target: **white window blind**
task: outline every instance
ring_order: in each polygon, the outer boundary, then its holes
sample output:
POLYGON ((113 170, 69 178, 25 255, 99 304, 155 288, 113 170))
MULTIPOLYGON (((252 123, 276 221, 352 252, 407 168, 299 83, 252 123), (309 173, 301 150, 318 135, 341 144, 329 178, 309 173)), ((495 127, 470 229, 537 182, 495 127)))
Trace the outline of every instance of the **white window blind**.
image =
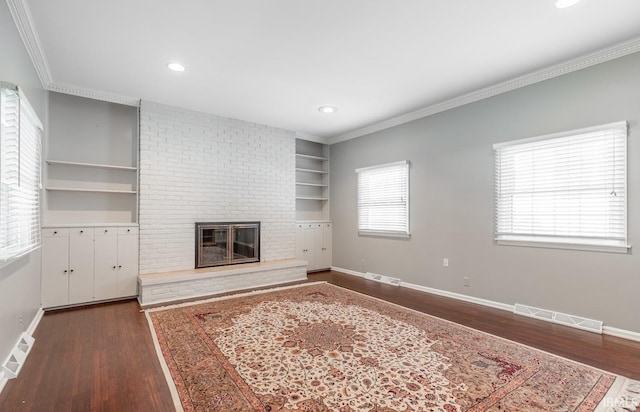
POLYGON ((495 238, 500 243, 522 242, 545 243, 550 247, 576 246, 580 249, 627 252, 627 196, 626 181, 627 123, 623 121, 590 128, 504 143, 495 145, 495 238))
POLYGON ((26 98, 17 87, 3 82, 0 87, 0 265, 4 265, 13 259, 29 252, 40 246, 40 174, 42 125, 26 98))
POLYGON ((357 205, 359 233, 367 235, 400 236, 405 237, 409 235, 409 161, 402 161, 387 164, 357 169, 357 205))

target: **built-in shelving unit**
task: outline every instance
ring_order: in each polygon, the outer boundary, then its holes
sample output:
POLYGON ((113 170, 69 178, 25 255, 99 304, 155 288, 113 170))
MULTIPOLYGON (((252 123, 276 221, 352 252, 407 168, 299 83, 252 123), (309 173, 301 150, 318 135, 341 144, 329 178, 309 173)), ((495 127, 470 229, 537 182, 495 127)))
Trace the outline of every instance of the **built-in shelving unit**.
POLYGON ((44 172, 44 198, 43 225, 64 225, 96 223, 103 224, 137 224, 138 180, 138 113, 137 108, 51 92, 50 97, 50 126, 45 148, 46 158, 44 172))
POLYGON ((300 139, 296 139, 296 221, 329 221, 329 149, 328 145, 323 144, 300 139))
POLYGON ((99 164, 76 162, 65 161, 53 160, 46 160, 47 164, 52 165, 80 166, 83 167, 91 167, 108 169, 125 170, 135 171, 138 169, 135 167, 123 166, 111 165, 99 164))

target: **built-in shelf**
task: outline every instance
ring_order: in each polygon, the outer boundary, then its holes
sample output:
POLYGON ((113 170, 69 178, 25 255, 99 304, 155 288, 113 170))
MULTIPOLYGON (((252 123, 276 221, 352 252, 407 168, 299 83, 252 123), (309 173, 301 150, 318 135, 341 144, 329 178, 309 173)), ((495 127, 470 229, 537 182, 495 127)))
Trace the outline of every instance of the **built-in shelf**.
POLYGON ((46 190, 49 191, 55 191, 78 192, 84 192, 107 193, 113 193, 132 194, 136 194, 138 191, 122 190, 100 189, 71 188, 53 187, 47 187, 46 190))
POLYGON ((316 160, 323 161, 328 161, 328 158, 319 156, 317 156, 302 154, 298 153, 297 155, 296 153, 296 157, 300 158, 316 160))
POLYGON ((300 168, 296 168, 296 171, 303 172, 313 173, 324 174, 328 174, 328 172, 323 170, 308 169, 300 168))
POLYGON ((328 185, 326 184, 307 183, 305 183, 307 182, 296 182, 296 185, 301 186, 321 187, 328 187, 328 185))
POLYGON ((109 169, 126 170, 135 171, 138 169, 135 167, 127 166, 111 165, 101 164, 87 163, 66 161, 54 160, 46 160, 47 164, 52 165, 77 166, 109 169))
POLYGON ((318 197, 314 197, 308 196, 310 197, 305 197, 299 196, 301 197, 296 197, 296 200, 309 200, 324 201, 328 201, 328 198, 318 197))
POLYGON ((330 181, 329 176, 329 147, 328 145, 296 138, 295 170, 296 172, 296 221, 311 220, 329 220, 329 185, 330 181))

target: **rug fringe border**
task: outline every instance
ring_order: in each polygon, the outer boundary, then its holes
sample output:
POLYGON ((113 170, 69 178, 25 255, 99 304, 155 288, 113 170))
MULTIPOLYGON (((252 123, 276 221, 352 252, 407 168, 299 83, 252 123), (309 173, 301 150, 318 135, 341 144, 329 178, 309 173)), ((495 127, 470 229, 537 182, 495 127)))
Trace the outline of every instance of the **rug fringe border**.
POLYGON ((145 316, 147 320, 156 353, 158 359, 170 392, 176 412, 184 412, 183 406, 174 381, 162 352, 150 314, 145 311, 145 316))
POLYGON ((595 412, 635 412, 637 407, 640 406, 640 381, 636 381, 622 376, 619 376, 594 411, 595 412))

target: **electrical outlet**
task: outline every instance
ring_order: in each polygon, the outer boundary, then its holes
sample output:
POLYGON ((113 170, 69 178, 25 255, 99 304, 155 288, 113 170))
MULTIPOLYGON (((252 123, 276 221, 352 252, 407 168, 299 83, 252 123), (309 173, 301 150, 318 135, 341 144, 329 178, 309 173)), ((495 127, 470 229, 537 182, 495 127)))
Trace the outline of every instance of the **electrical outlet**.
POLYGON ((443 261, 443 267, 449 267, 449 260, 448 258, 444 258, 443 261))
POLYGON ((362 259, 361 262, 361 267, 364 268, 365 266, 365 259, 362 259))
POLYGON ((463 285, 467 287, 470 286, 470 277, 463 277, 463 283, 464 281, 463 285))
POLYGON ((18 320, 19 324, 22 324, 23 322, 23 315, 21 311, 18 315, 18 320))

